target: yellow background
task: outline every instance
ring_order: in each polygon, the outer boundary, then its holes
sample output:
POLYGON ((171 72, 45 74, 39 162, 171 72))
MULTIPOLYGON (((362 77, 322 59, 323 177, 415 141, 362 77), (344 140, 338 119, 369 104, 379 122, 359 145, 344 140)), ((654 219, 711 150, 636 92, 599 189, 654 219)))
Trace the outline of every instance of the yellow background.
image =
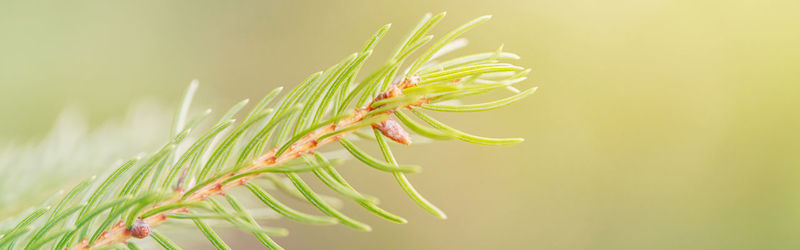
MULTIPOLYGON (((373 225, 373 233, 359 233, 342 226, 316 227, 281 220, 271 224, 290 228, 291 236, 276 239, 290 249, 800 249, 800 96, 800 2, 796 1, 455 1, 340 2, 336 1, 200 1, 3 1, 0 10, 0 142, 39 139, 66 105, 86 110, 93 124, 120 117, 130 104, 147 96, 173 107, 191 78, 202 82, 197 102, 220 110, 244 98, 257 99, 276 86, 292 87, 310 73, 323 69, 356 50, 381 24, 395 24, 371 61, 381 63, 425 12, 448 11, 448 17, 433 30, 437 36, 475 17, 494 13, 493 20, 466 34, 471 45, 458 54, 492 50, 504 42, 506 50, 523 56, 517 63, 534 69, 523 86, 540 86, 537 93, 516 105, 492 112, 469 114, 435 114, 463 130, 486 136, 522 136, 528 141, 508 148, 488 148, 453 141, 396 149, 402 162, 424 165, 425 170, 410 178, 425 195, 449 214, 449 220, 437 220, 414 206, 389 176, 350 162, 342 170, 361 191, 380 197, 384 207, 411 220, 407 225, 390 224, 364 212, 355 203, 346 203, 345 211, 373 225)), ((259 246, 250 235, 228 231, 221 233, 235 249, 259 246)), ((191 243, 194 238, 178 238, 181 243, 191 243)))

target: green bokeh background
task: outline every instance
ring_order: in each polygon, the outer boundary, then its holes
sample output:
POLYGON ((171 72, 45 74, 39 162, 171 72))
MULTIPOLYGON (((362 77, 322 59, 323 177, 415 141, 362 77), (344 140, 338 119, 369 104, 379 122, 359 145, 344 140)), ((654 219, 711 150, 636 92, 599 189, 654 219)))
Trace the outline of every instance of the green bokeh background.
MULTIPOLYGON (((493 50, 503 42, 506 49, 524 57, 517 63, 534 69, 524 86, 540 86, 538 93, 513 106, 486 113, 437 115, 464 130, 487 136, 523 136, 527 141, 514 147, 488 148, 453 141, 397 149, 401 161, 425 165, 425 171, 410 178, 427 197, 448 212, 449 220, 434 219, 408 200, 388 175, 380 174, 354 163, 342 169, 360 190, 381 197, 383 206, 411 220, 407 225, 390 224, 361 211, 356 204, 347 203, 345 211, 375 226, 373 233, 359 233, 341 226, 317 227, 282 221, 274 224, 290 228, 291 236, 277 240, 289 249, 800 249, 800 131, 800 22, 798 1, 621 1, 376 1, 128 1, 9 1, 0 2, 0 142, 34 140, 46 132, 65 105, 84 109, 94 124, 120 117, 130 104, 147 97, 173 106, 191 79, 201 80, 198 102, 219 109, 244 98, 257 99, 276 86, 291 86, 354 51, 383 23, 395 24, 372 58, 380 63, 424 13, 448 10, 448 17, 434 30, 437 35, 480 15, 494 14, 493 20, 466 34, 471 45, 459 53, 493 50)), ((227 230, 221 234, 237 249, 259 246, 251 236, 227 230)), ((181 242, 202 241, 191 238, 176 239, 181 242)), ((201 242, 198 248, 211 248, 201 242)))

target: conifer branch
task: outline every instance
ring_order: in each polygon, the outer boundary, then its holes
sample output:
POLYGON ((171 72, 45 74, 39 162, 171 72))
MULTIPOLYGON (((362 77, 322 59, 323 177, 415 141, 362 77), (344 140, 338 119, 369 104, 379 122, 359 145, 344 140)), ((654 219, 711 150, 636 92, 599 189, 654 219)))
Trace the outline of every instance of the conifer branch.
MULTIPOLYGON (((249 180, 269 171, 272 166, 279 166, 307 154, 313 154, 314 150, 322 146, 338 140, 347 134, 352 133, 355 129, 372 125, 390 119, 385 113, 390 113, 396 109, 416 107, 420 106, 424 101, 422 97, 416 97, 416 100, 409 104, 368 116, 375 108, 369 106, 355 110, 352 114, 340 120, 323 126, 303 136, 298 140, 287 147, 281 148, 276 147, 255 160, 250 166, 231 173, 223 173, 211 178, 209 182, 186 191, 176 188, 174 197, 157 205, 149 210, 154 210, 160 207, 171 207, 175 204, 198 202, 206 201, 210 196, 224 195, 226 191, 238 186, 247 184, 249 180), (340 131, 338 135, 323 137, 323 136, 340 131), (368 120, 373 117, 378 119, 368 120), (362 122, 366 120, 371 122, 362 122)), ((100 247, 120 243, 124 243, 133 236, 130 229, 125 226, 122 220, 91 245, 86 242, 81 242, 69 249, 83 249, 100 247)), ((142 220, 151 227, 156 227, 168 219, 167 214, 174 214, 189 213, 188 206, 183 205, 154 214, 150 214, 142 220)), ((382 94, 378 97, 389 98, 399 98, 403 95, 396 91, 382 94)), ((366 231, 370 227, 364 227, 366 231)))
POLYGON ((510 85, 523 81, 529 70, 499 61, 519 58, 513 54, 499 50, 439 62, 437 58, 465 44, 457 38, 466 31, 487 20, 489 16, 480 17, 454 30, 435 42, 403 71, 402 66, 409 56, 434 39, 426 33, 444 17, 444 13, 426 16, 385 64, 359 82, 355 81, 358 72, 390 26, 382 26, 360 50, 324 71, 313 74, 274 104, 269 104, 279 96, 280 88, 271 91, 247 113, 238 125, 233 118, 247 105, 247 99, 235 105, 197 139, 191 138, 192 132, 211 111, 202 112, 189 120, 189 107, 198 82, 191 83, 174 120, 170 141, 149 156, 126 161, 101 181, 87 180, 61 198, 55 207, 41 206, 25 216, 13 227, 1 229, 0 247, 14 248, 18 242, 28 250, 52 245, 54 249, 138 248, 130 238, 151 238, 166 249, 178 249, 177 245, 155 229, 166 221, 190 219, 211 243, 220 250, 229 248, 206 221, 222 220, 243 231, 251 233, 268 249, 281 249, 270 237, 286 235, 286 229, 263 227, 247 207, 242 206, 230 192, 240 186, 277 213, 289 219, 312 224, 342 224, 357 230, 370 231, 371 227, 341 213, 325 198, 315 193, 297 173, 310 172, 332 190, 388 221, 405 224, 406 219, 378 207, 378 199, 359 192, 335 170, 340 159, 329 159, 318 152, 322 146, 337 142, 356 159, 377 170, 390 173, 411 199, 434 216, 446 218, 444 213, 421 195, 406 178, 406 174, 420 171, 418 166, 399 164, 392 153, 387 139, 406 145, 412 144, 412 134, 437 140, 454 139, 481 145, 501 146, 522 142, 521 138, 490 138, 469 134, 438 121, 423 111, 464 112, 488 111, 517 102, 534 92, 535 88, 519 92, 510 85), (306 200, 320 210, 325 216, 310 215, 293 209, 277 200, 252 180, 263 176, 282 190, 306 200), (451 102, 498 89, 507 89, 518 92, 507 98, 476 104, 460 104, 451 102), (382 160, 371 156, 346 137, 354 133, 372 139, 381 151, 382 160), (405 109, 428 125, 421 124, 404 113, 405 109), (360 129, 371 129, 374 136, 361 133, 360 129), (285 185, 284 180, 291 182, 293 187, 285 185), (278 178, 276 174, 285 175, 286 179, 278 178), (48 219, 39 223, 41 217, 48 219))

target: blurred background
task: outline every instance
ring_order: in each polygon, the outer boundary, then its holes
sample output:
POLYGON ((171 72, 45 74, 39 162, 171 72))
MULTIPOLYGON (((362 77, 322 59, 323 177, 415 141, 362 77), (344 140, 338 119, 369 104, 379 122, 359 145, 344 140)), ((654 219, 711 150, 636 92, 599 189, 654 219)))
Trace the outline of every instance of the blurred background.
MULTIPOLYGON (((342 169, 353 184, 366 193, 380 197, 384 207, 411 220, 407 225, 394 225, 362 211, 355 203, 344 203, 345 211, 375 227, 372 233, 360 233, 342 226, 316 227, 280 220, 270 224, 290 228, 291 236, 276 239, 288 249, 800 249, 800 95, 800 1, 682 1, 678 0, 550 1, 318 1, 22 1, 11 0, 0 4, 0 145, 36 143, 47 135, 65 108, 82 112, 88 132, 100 129, 108 121, 124 121, 133 105, 149 99, 151 113, 168 114, 136 126, 166 127, 184 89, 193 78, 201 82, 195 105, 220 110, 244 98, 258 99, 276 86, 292 87, 313 72, 324 69, 355 50, 382 24, 394 23, 367 69, 381 63, 426 12, 448 11, 448 16, 432 31, 438 36, 479 15, 494 14, 493 20, 466 34, 471 44, 454 55, 497 49, 500 44, 523 57, 517 63, 534 69, 522 86, 540 86, 538 93, 515 105, 488 113, 436 115, 466 131, 488 136, 521 136, 528 140, 514 147, 489 148, 451 141, 395 149, 403 162, 423 165, 424 172, 410 177, 423 194, 449 214, 447 221, 433 218, 413 204, 387 174, 377 174, 354 162, 342 169)), ((236 249, 261 247, 249 234, 222 230, 221 234, 236 249)), ((121 159, 149 149, 167 139, 164 135, 114 152, 121 159)), ((212 248, 196 232, 175 240, 201 250, 212 248)), ((72 174, 83 178, 97 173, 96 168, 72 174)), ((64 187, 40 187, 47 194, 64 187)), ((121 138, 114 143, 127 146, 130 142, 121 138)), ((77 180, 59 180, 67 187, 77 180)), ((131 132, 128 139, 145 136, 131 132)))

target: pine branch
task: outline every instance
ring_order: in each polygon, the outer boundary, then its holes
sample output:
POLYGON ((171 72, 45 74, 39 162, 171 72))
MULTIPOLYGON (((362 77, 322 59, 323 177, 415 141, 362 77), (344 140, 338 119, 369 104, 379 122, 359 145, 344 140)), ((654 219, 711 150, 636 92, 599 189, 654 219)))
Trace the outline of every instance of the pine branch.
POLYGON ((377 170, 390 173, 413 201, 434 216, 445 218, 445 214, 421 195, 408 181, 405 174, 420 171, 418 166, 399 164, 390 149, 387 138, 402 145, 412 144, 412 137, 406 130, 431 139, 456 139, 476 144, 498 146, 522 142, 521 138, 488 138, 469 134, 438 121, 423 111, 470 112, 491 110, 514 103, 531 94, 535 88, 520 92, 510 86, 523 80, 530 70, 498 61, 519 58, 515 55, 499 50, 438 62, 434 60, 466 43, 457 37, 490 17, 478 18, 454 30, 435 42, 404 70, 400 69, 409 56, 433 39, 427 33, 445 14, 427 15, 385 64, 358 83, 354 80, 364 63, 390 26, 381 27, 361 49, 327 70, 313 74, 274 105, 269 104, 279 96, 280 88, 272 91, 251 109, 237 126, 233 118, 247 104, 247 100, 238 103, 196 140, 189 139, 193 129, 208 116, 209 110, 188 119, 189 107, 198 83, 191 84, 177 113, 169 142, 147 157, 128 160, 98 184, 91 180, 81 183, 52 207, 40 207, 12 227, 1 231, 0 246, 12 248, 20 241, 26 250, 51 245, 57 249, 138 248, 130 239, 152 236, 155 241, 166 249, 178 249, 177 245, 153 229, 165 222, 184 219, 191 220, 212 244, 219 249, 229 248, 206 221, 222 220, 243 231, 251 233, 267 248, 281 249, 269 236, 286 235, 286 229, 262 227, 252 213, 253 209, 242 206, 229 192, 242 185, 273 211, 290 219, 311 224, 341 223, 357 230, 370 231, 369 226, 343 214, 308 186, 298 173, 309 172, 334 191, 388 221, 405 224, 406 220, 379 207, 377 198, 360 193, 335 170, 340 159, 328 159, 318 152, 322 146, 336 142, 361 162, 377 170), (264 177, 283 190, 308 201, 327 216, 305 214, 281 203, 252 180, 264 177), (441 103, 488 92, 497 89, 507 89, 518 92, 510 97, 484 103, 459 105, 441 103), (372 129, 374 136, 361 136, 374 139, 382 154, 382 160, 369 155, 346 137, 363 129, 372 129), (429 126, 421 124, 404 114, 402 110, 408 110, 429 126), (34 223, 48 213, 46 222, 34 223), (285 186, 284 180, 291 182, 294 187, 285 186), (228 206, 217 200, 223 196, 228 206), (179 145, 187 145, 186 150, 179 150, 179 145))

